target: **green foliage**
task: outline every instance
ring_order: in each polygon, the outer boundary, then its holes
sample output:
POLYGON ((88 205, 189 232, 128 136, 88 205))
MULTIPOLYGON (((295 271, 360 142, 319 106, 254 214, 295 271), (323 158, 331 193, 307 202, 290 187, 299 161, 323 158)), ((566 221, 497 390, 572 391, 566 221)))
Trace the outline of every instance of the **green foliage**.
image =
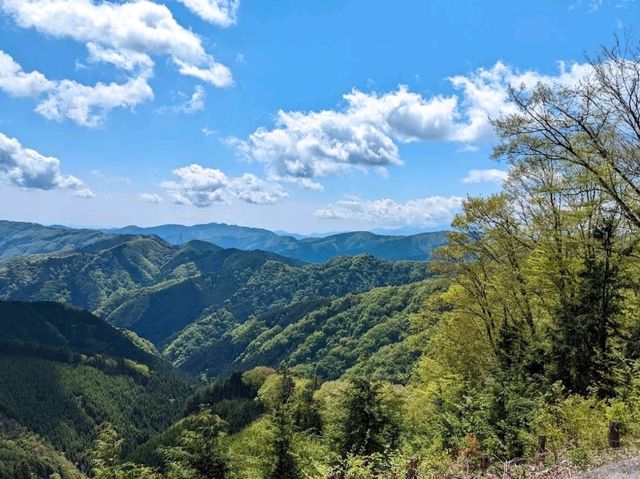
POLYGON ((0 478, 5 479, 81 479, 86 478, 66 457, 41 438, 31 433, 20 425, 0 414, 0 478))
POLYGON ((176 446, 166 447, 161 450, 169 478, 176 477, 194 479, 224 479, 228 477, 229 469, 227 464, 226 451, 222 445, 226 424, 211 409, 203 408, 191 417, 185 419, 188 423, 188 427, 184 429, 178 438, 176 446))
POLYGON ((113 423, 126 437, 125 454, 154 434, 163 430, 179 417, 183 402, 192 389, 192 382, 163 361, 141 350, 124 335, 92 315, 55 304, 45 303, 0 303, 2 330, 11 340, 0 352, 0 409, 9 416, 45 438, 75 462, 87 463, 86 453, 99 425, 105 422, 113 423), (147 363, 141 364, 124 357, 103 354, 122 354, 147 363))
POLYGON ((295 383, 286 370, 283 375, 279 378, 276 394, 275 405, 270 418, 273 424, 275 431, 275 439, 272 444, 274 459, 274 465, 268 476, 271 479, 296 479, 300 477, 299 469, 295 458, 292 451, 293 431, 292 403, 295 390, 295 383))
POLYGON ((240 373, 234 373, 227 378, 219 379, 200 389, 187 401, 186 408, 187 415, 196 412, 204 406, 208 407, 226 422, 229 432, 235 433, 256 419, 263 411, 262 403, 255 401, 259 388, 244 379, 244 375, 240 373))
POLYGON ((354 378, 351 383, 343 407, 347 414, 341 422, 341 434, 338 445, 339 451, 344 458, 350 455, 367 456, 382 453, 389 449, 393 449, 396 445, 397 432, 396 427, 382 405, 381 384, 362 378, 354 378))
MULTIPOLYGON (((154 237, 123 237, 120 241, 106 240, 79 251, 19 257, 0 262, 0 297, 15 299, 54 300, 91 310, 112 324, 129 329, 160 347, 173 363, 197 375, 204 372, 210 377, 223 376, 239 368, 246 369, 262 364, 276 367, 286 354, 282 346, 290 333, 306 334, 301 328, 314 327, 308 320, 298 328, 287 330, 288 326, 316 310, 327 315, 349 308, 359 298, 346 298, 344 303, 328 306, 334 298, 390 285, 397 285, 423 280, 429 275, 422 262, 387 262, 370 256, 340 257, 321 265, 310 265, 261 251, 244 251, 220 248, 207 243, 195 242, 173 247, 154 237), (268 340, 270 349, 255 350, 258 343, 268 340), (240 357, 249 348, 248 354, 240 357)), ((342 358, 349 344, 334 347, 336 357, 328 359, 325 375, 335 375, 355 364, 359 355, 370 355, 381 347, 390 345, 402 334, 406 321, 401 298, 390 301, 397 292, 388 292, 386 298, 371 298, 379 303, 378 311, 370 310, 359 322, 376 321, 376 313, 381 313, 390 327, 372 330, 362 350, 342 358), (330 362, 341 364, 331 371, 330 362)), ((405 348, 400 354, 406 361, 417 354, 405 348)), ((341 336, 363 334, 361 330, 341 332, 341 336)), ((142 347, 153 354, 153 349, 146 345, 142 347)), ((410 308, 415 311, 417 303, 415 299, 410 308)), ((400 296, 411 293, 397 291, 400 296)))
MULTIPOLYGON (((436 280, 404 286, 374 289, 365 293, 344 296, 338 299, 296 303, 288 307, 259 316, 233 328, 203 349, 193 353, 183 367, 196 372, 204 369, 214 373, 233 357, 233 367, 247 369, 259 365, 277 366, 283 364, 297 373, 310 377, 317 375, 324 379, 333 379, 345 374, 365 374, 404 382, 408 381, 412 364, 419 357, 422 345, 416 336, 411 319, 421 309, 425 297, 442 288, 436 280)), ((191 338, 206 336, 210 317, 202 322, 197 322, 177 338, 168 349, 191 338)))

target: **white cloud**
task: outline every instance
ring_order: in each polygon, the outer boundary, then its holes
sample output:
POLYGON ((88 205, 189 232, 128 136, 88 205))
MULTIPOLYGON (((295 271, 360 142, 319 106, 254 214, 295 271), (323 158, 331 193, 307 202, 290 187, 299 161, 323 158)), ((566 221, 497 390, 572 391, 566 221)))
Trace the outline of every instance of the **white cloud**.
MULTIPOLYGON (((21 27, 35 29, 45 34, 60 38, 70 38, 87 45, 89 63, 107 63, 129 73, 131 77, 122 83, 98 83, 92 86, 84 85, 72 80, 52 81, 39 72, 26 73, 9 55, 0 52, 0 89, 13 96, 36 97, 46 96, 35 109, 46 118, 59 121, 67 118, 82 126, 95 127, 103 122, 108 112, 115 108, 130 108, 153 98, 153 92, 148 83, 153 74, 154 63, 151 55, 169 55, 181 74, 194 77, 218 87, 226 87, 234 82, 229 69, 215 60, 205 49, 201 38, 177 22, 167 7, 148 0, 125 1, 121 3, 86 0, 0 0, 0 9, 9 15, 21 27)), ((232 2, 221 2, 219 11, 235 17, 237 8, 232 2)), ((188 108, 198 108, 197 99, 188 108)))
POLYGON ((508 172, 503 170, 495 169, 472 169, 462 181, 463 183, 472 184, 482 183, 489 182, 501 183, 505 181, 508 176, 508 172))
POLYGON ((245 174, 239 177, 229 177, 218 169, 202 167, 196 163, 174 170, 173 174, 178 177, 180 181, 165 181, 160 184, 177 204, 191 205, 199 207, 207 207, 217 203, 231 203, 233 199, 238 199, 248 203, 257 204, 273 204, 288 196, 286 192, 280 185, 267 182, 251 174, 245 174))
POLYGON ((274 204, 289 196, 284 189, 279 185, 266 182, 252 174, 246 173, 241 176, 232 179, 228 187, 228 189, 232 196, 248 203, 255 204, 274 204))
POLYGON ((42 74, 38 72, 32 72, 28 73, 24 72, 21 66, 15 62, 11 56, 0 50, 0 89, 15 97, 29 97, 36 96, 51 89, 55 85, 42 74))
POLYGON ((182 3, 194 13, 207 21, 223 27, 227 27, 236 23, 237 19, 237 12, 240 5, 240 0, 178 0, 182 3))
POLYGON ((195 88, 194 92, 191 97, 187 100, 183 106, 183 110, 187 113, 192 113, 203 110, 205 107, 205 103, 204 103, 206 95, 205 94, 204 88, 198 85, 195 88))
POLYGON ((151 72, 147 70, 141 72, 136 76, 123 83, 116 83, 104 84, 99 82, 92 86, 84 85, 72 80, 53 81, 48 79, 39 72, 24 72, 21 66, 16 63, 13 58, 4 52, 0 51, 0 89, 13 96, 26 96, 39 98, 39 102, 36 107, 36 111, 48 119, 58 121, 67 118, 79 125, 89 127, 94 127, 100 125, 111 110, 115 108, 126 107, 133 107, 153 97, 153 92, 148 83, 148 78, 151 72))
POLYGON ((102 124, 108 112, 115 108, 133 107, 153 97, 153 92, 145 76, 129 79, 126 83, 120 84, 116 83, 104 84, 100 82, 93 86, 84 85, 71 80, 61 80, 44 100, 37 105, 36 111, 48 119, 58 121, 67 118, 79 125, 87 127, 95 127, 102 124))
POLYGON ((453 216, 462 206, 463 198, 454 196, 448 197, 434 196, 411 200, 401 203, 388 198, 375 200, 366 200, 353 195, 344 199, 328 205, 324 208, 315 211, 314 215, 318 218, 323 219, 354 221, 382 226, 433 226, 450 221, 453 216))
MULTIPOLYGON (((197 85, 194 90, 193 94, 183 103, 179 105, 161 107, 156 110, 160 113, 185 113, 190 114, 205 109, 205 100, 206 96, 204 88, 198 85, 197 85)), ((181 93, 179 94, 183 95, 185 94, 181 93)))
POLYGON ((313 112, 279 111, 274 129, 259 128, 245 140, 233 139, 232 143, 248 159, 265 163, 269 177, 285 181, 318 183, 311 180, 338 174, 353 169, 373 169, 383 173, 389 166, 401 164, 399 143, 433 141, 456 142, 467 148, 492 139, 494 132, 488 119, 513 111, 513 106, 508 103, 508 89, 510 85, 532 88, 539 82, 572 85, 590 72, 590 65, 574 64, 569 67, 561 63, 558 75, 547 76, 531 71, 520 73, 499 62, 489 69, 479 69, 466 76, 456 76, 448 79, 457 93, 449 95, 435 95, 427 97, 411 91, 405 85, 385 94, 367 93, 356 90, 344 95, 345 108, 313 112))
POLYGON ((208 65, 204 68, 176 59, 176 63, 181 74, 194 77, 218 87, 227 87, 233 85, 233 80, 231 72, 227 67, 219 63, 214 62, 208 65))
MULTIPOLYGON (((20 27, 35 29, 50 36, 73 39, 86 44, 89 63, 107 63, 129 73, 130 77, 122 83, 98 83, 92 86, 82 84, 70 79, 54 81, 37 71, 27 73, 10 55, 0 51, 0 89, 13 96, 41 98, 35 110, 47 118, 58 121, 67 118, 82 126, 95 127, 103 122, 108 112, 115 108, 130 108, 153 98, 153 92, 148 82, 153 74, 154 62, 151 55, 169 55, 180 73, 219 87, 229 86, 234 83, 231 71, 206 52, 200 37, 177 22, 167 7, 148 0, 139 0, 120 3, 103 2, 99 3, 89 0, 0 0, 0 9, 12 17, 20 27)), ((190 102, 185 105, 185 111, 192 112, 203 108, 204 89, 198 86, 190 102)), ((217 1, 220 13, 234 19, 238 8, 237 1, 217 1)))
POLYGON ((162 198, 157 194, 151 193, 142 193, 138 195, 138 199, 143 202, 154 204, 158 204, 162 202, 162 198))
POLYGON ((145 53, 128 50, 123 50, 119 51, 114 49, 105 48, 93 42, 89 42, 86 44, 89 54, 88 62, 95 63, 108 63, 127 71, 133 71, 139 68, 146 70, 152 69, 154 65, 153 60, 145 53))
POLYGON ((32 189, 48 190, 57 189, 67 190, 76 196, 85 197, 94 197, 93 192, 79 179, 73 176, 62 174, 60 167, 60 162, 57 158, 44 156, 32 149, 23 147, 17 139, 8 137, 0 132, 0 181, 5 184, 32 189))
MULTIPOLYGON (((145 0, 121 3, 95 3, 90 0, 0 0, 0 7, 14 18, 17 24, 25 28, 34 28, 41 32, 57 37, 68 37, 87 44, 91 55, 105 58, 105 52, 109 52, 115 65, 129 65, 128 60, 114 59, 116 55, 127 56, 137 55, 138 62, 145 55, 153 54, 158 55, 165 54, 171 56, 182 69, 188 70, 190 66, 197 67, 203 71, 214 71, 227 70, 224 66, 217 63, 205 50, 199 37, 191 31, 181 26, 175 19, 167 7, 145 0)), ((207 77, 202 74, 202 79, 218 86, 218 76, 207 77)))

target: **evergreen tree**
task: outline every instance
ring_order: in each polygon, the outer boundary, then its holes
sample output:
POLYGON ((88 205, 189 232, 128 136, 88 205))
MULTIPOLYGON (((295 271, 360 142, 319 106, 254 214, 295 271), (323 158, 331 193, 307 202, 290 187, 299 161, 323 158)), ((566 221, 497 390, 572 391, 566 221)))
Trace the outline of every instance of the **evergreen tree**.
POLYGON ((275 462, 274 467, 268 476, 271 479, 298 479, 300 475, 298 464, 292 450, 293 438, 293 427, 292 406, 295 389, 295 385, 293 380, 289 373, 285 370, 279 381, 276 398, 276 402, 271 419, 275 427, 276 433, 273 447, 275 458, 275 462))
POLYGON ((120 457, 123 441, 119 436, 118 432, 112 424, 108 423, 104 423, 101 427, 95 442, 93 450, 91 453, 91 466, 94 479, 118 479, 118 473, 120 462, 120 457))
POLYGON ((317 434, 321 432, 322 428, 322 419, 320 413, 320 406, 318 402, 313 396, 319 387, 319 380, 316 376, 312 381, 308 382, 303 388, 295 404, 294 417, 295 426, 302 431, 313 434, 317 434))
POLYGON ((357 378, 352 381, 351 388, 345 400, 346 415, 342 424, 342 443, 339 448, 343 458, 350 454, 368 456, 375 453, 382 453, 391 442, 392 420, 383 409, 380 391, 380 384, 363 378, 357 378))

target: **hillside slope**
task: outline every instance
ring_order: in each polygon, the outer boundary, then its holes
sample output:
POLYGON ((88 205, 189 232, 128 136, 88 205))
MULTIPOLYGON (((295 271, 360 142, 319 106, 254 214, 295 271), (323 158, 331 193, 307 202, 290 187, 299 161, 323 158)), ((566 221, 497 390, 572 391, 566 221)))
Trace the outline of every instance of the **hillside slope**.
MULTIPOLYGON (((220 361, 215 375, 227 372, 244 345, 248 345, 261 331, 260 323, 270 316, 292 315, 292 321, 326 301, 349 294, 365 292, 377 287, 402 285, 427 279, 428 272, 424 262, 384 261, 371 256, 340 257, 323 264, 307 264, 267 252, 220 248, 205 242, 194 241, 180 246, 173 246, 156 237, 136 236, 110 238, 79 251, 26 256, 0 261, 0 298, 16 300, 53 300, 90 310, 111 324, 132 330, 161 348, 168 346, 191 325, 198 321, 208 325, 206 336, 189 335, 189 349, 206 349, 212 355, 201 364, 220 361), (245 338, 214 349, 209 348, 219 337, 232 332, 245 338)), ((195 367, 189 367, 190 372, 199 372, 195 367)), ((177 355, 173 359, 182 364, 177 355)))
POLYGON ((323 379, 335 379, 351 372, 362 372, 372 376, 400 382, 406 381, 412 365, 422 351, 418 343, 405 342, 414 332, 410 318, 420 310, 426 297, 442 288, 442 282, 430 280, 401 286, 388 286, 356 294, 350 293, 337 298, 303 301, 253 317, 245 322, 239 321, 231 310, 224 309, 207 316, 188 327, 164 349, 166 357, 184 369, 194 373, 203 371, 214 377, 236 370, 247 370, 260 365, 275 367, 285 365, 298 373, 308 377, 317 376, 323 379))
POLYGON ((179 417, 184 399, 192 392, 192 381, 161 358, 141 349, 123 333, 90 314, 55 303, 45 302, 34 303, 0 302, 0 411, 23 426, 43 437, 75 463, 87 464, 86 450, 90 447, 97 427, 104 422, 112 422, 129 437, 127 448, 131 449, 163 430, 179 417))

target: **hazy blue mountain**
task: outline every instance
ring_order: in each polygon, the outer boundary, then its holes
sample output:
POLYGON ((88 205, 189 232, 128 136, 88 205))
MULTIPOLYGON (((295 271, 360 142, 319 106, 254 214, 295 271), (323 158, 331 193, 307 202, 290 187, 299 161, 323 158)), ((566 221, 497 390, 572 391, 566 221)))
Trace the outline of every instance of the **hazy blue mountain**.
POLYGON ((298 259, 306 262, 323 263, 337 256, 367 254, 383 259, 396 260, 427 260, 434 249, 446 243, 446 231, 421 233, 407 236, 399 235, 382 235, 360 231, 335 234, 323 237, 283 236, 264 229, 245 227, 220 223, 211 223, 191 226, 175 225, 164 225, 152 227, 141 227, 133 226, 102 231, 110 233, 144 235, 153 233, 171 244, 180 244, 192 240, 198 240, 210 242, 225 248, 236 248, 246 250, 259 249, 298 259))
POLYGON ((349 256, 368 254, 387 260, 412 260, 423 261, 429 258, 433 250, 446 242, 446 232, 432 232, 407 235, 390 235, 359 231, 334 234, 327 236, 310 236, 278 234, 269 230, 217 223, 188 226, 174 224, 151 227, 128 226, 123 228, 102 230, 78 229, 61 226, 47 226, 31 223, 0 221, 0 259, 23 255, 70 251, 83 249, 105 241, 118 241, 117 235, 154 235, 173 245, 180 245, 194 240, 208 242, 223 248, 235 248, 243 250, 263 250, 307 262, 322 263, 338 256, 349 256))

